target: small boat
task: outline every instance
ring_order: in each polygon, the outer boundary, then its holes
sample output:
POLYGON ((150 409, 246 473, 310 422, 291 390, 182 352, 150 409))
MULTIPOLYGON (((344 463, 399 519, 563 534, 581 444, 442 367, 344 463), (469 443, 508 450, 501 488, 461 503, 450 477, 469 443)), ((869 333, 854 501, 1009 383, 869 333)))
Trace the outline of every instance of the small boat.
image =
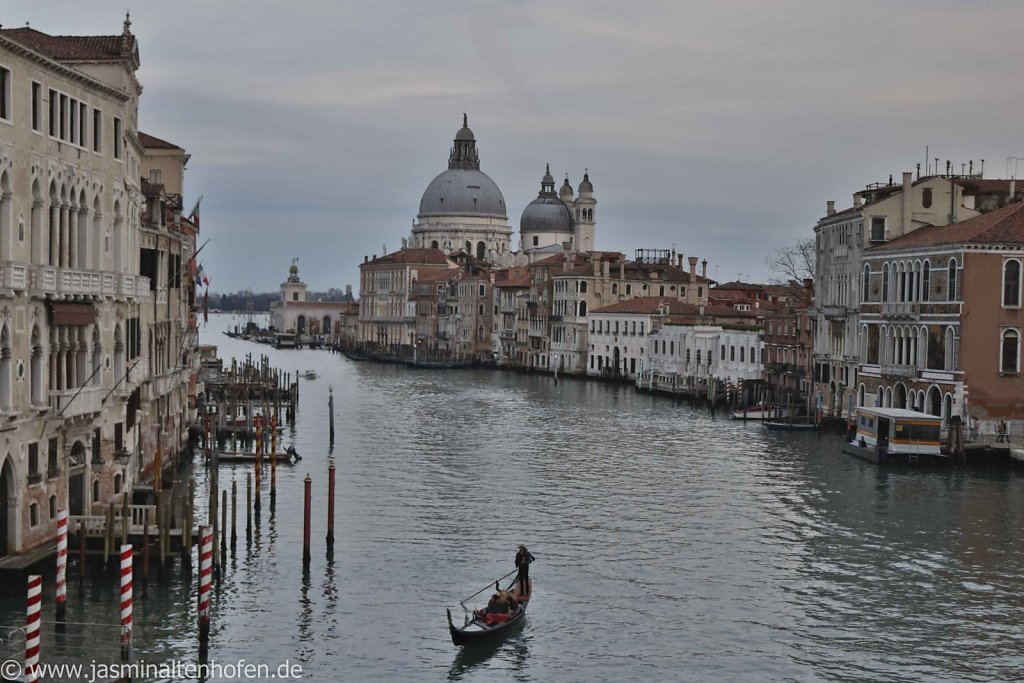
POLYGON ((858 407, 856 415, 856 434, 854 440, 844 444, 842 450, 846 453, 880 465, 897 463, 904 464, 950 464, 953 460, 940 450, 941 417, 913 410, 890 408, 858 407))
MULTIPOLYGON (((499 623, 488 623, 485 610, 474 610, 470 611, 461 603, 466 612, 465 621, 462 626, 456 626, 453 621, 450 609, 446 610, 449 630, 453 644, 463 646, 491 642, 518 629, 525 621, 525 614, 532 590, 532 579, 527 586, 527 591, 524 596, 515 582, 508 587, 517 603, 515 608, 509 615, 507 619, 499 623)), ((496 580, 494 586, 495 590, 500 590, 499 584, 496 580)), ((478 593, 491 588, 490 584, 478 593)))
POLYGON ((802 422, 784 421, 770 420, 762 423, 766 429, 777 431, 813 431, 817 430, 819 425, 814 422, 802 422))
MULTIPOLYGON (((218 462, 226 463, 239 462, 256 463, 256 453, 249 451, 216 451, 208 450, 205 452, 207 460, 212 460, 215 456, 218 462)), ((302 459, 292 446, 284 451, 276 453, 273 461, 277 464, 295 464, 302 459)), ((269 453, 263 453, 260 457, 261 463, 269 465, 271 462, 271 457, 269 453)))
POLYGON ((307 370, 304 374, 304 378, 308 380, 313 380, 317 378, 317 374, 315 370, 307 370))
POLYGON ((791 417, 792 411, 782 407, 772 404, 761 403, 734 411, 732 415, 733 419, 742 419, 753 420, 772 419, 777 421, 780 418, 791 417))

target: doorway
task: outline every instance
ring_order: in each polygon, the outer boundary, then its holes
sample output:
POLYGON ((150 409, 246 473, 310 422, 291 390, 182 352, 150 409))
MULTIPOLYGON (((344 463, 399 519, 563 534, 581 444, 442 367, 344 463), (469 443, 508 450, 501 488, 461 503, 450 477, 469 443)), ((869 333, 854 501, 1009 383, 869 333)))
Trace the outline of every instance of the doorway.
POLYGON ((11 538, 15 520, 11 510, 16 500, 14 486, 14 474, 10 460, 6 460, 0 470, 0 556, 5 556, 15 548, 11 538))

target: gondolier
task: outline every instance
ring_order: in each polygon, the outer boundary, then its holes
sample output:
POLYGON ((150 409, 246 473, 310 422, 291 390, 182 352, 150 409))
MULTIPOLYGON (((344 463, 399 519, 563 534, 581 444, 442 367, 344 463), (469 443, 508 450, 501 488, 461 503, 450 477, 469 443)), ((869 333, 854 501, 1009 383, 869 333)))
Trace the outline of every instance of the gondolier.
POLYGON ((515 581, 518 585, 520 595, 529 595, 529 564, 536 559, 527 549, 523 544, 517 547, 517 553, 515 557, 515 565, 518 571, 515 581))

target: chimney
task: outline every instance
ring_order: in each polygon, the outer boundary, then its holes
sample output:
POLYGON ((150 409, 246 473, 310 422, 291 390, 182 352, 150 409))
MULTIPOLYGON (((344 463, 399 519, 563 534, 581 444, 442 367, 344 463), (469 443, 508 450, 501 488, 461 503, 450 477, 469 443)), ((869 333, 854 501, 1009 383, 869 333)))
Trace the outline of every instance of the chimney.
POLYGON ((600 262, 597 258, 592 258, 593 274, 595 277, 600 275, 600 262))
POLYGON ((694 256, 690 256, 688 260, 690 268, 689 269, 690 282, 692 283, 696 281, 696 266, 698 262, 698 257, 694 256))
POLYGON ((835 201, 831 200, 826 202, 827 206, 826 215, 828 216, 832 216, 836 213, 835 208, 835 201))
POLYGON ((610 277, 610 261, 602 261, 602 275, 606 278, 610 277))
POLYGON ((624 261, 620 261, 619 264, 619 279, 623 281, 625 273, 624 261))
POLYGON ((912 172, 903 172, 902 209, 902 234, 907 234, 913 230, 911 218, 912 172))
POLYGON ((853 193, 853 208, 860 208, 862 205, 861 197, 859 193, 853 193))
POLYGON ((702 266, 702 270, 701 277, 705 279, 707 278, 707 265, 708 263, 706 259, 705 259, 701 262, 702 266))
POLYGON ((1013 203, 1015 200, 1015 178, 1011 178, 1009 182, 1009 203, 1013 203))
POLYGON ((349 284, 346 287, 345 291, 346 293, 346 297, 352 298, 352 286, 353 285, 349 284))

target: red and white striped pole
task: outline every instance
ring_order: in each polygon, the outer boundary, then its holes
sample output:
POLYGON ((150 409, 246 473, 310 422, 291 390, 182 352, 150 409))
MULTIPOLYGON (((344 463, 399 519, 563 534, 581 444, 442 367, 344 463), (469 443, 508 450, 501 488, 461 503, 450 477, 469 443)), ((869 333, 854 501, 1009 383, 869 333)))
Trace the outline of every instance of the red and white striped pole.
POLYGON ((67 509, 58 509, 57 522, 57 562, 56 585, 56 622, 61 623, 65 622, 66 606, 66 574, 68 543, 68 518, 67 509))
POLYGON ((25 680, 31 683, 39 680, 39 658, 42 588, 42 577, 38 575, 32 575, 28 576, 25 664, 24 670, 25 680))
POLYGON ((133 548, 131 544, 121 545, 120 556, 120 604, 121 626, 121 659, 128 660, 131 651, 132 639, 133 576, 133 548))
POLYGON ((212 576, 213 546, 213 535, 211 526, 202 526, 200 530, 200 540, 199 604, 198 617, 199 623, 200 651, 205 652, 208 646, 210 622, 210 595, 212 576))

